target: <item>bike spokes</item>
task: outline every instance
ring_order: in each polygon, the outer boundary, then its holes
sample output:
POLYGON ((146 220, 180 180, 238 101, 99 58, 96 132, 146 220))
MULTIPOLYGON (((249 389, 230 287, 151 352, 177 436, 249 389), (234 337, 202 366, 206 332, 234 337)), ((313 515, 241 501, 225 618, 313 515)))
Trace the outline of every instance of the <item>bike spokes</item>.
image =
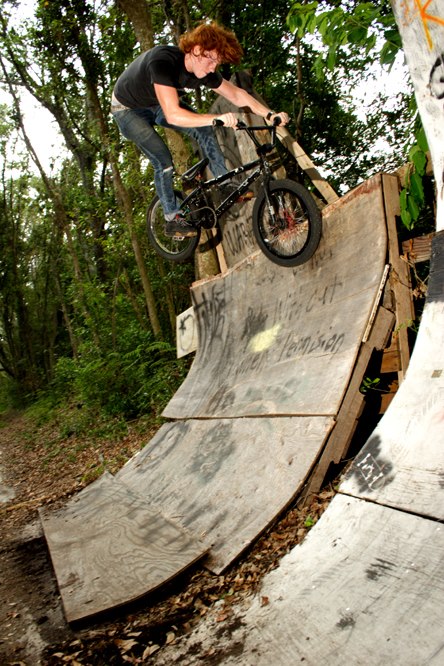
POLYGON ((270 194, 270 206, 264 211, 263 226, 262 230, 264 235, 265 242, 277 252, 280 256, 292 256, 300 253, 308 241, 310 229, 310 225, 307 212, 299 199, 291 192, 281 192, 283 191, 270 194))
POLYGON ((270 181, 266 190, 258 197, 253 212, 253 230, 259 246, 266 256, 275 263, 282 266, 297 266, 308 260, 315 252, 320 240, 322 227, 321 215, 315 201, 307 189, 299 183, 286 179, 270 181))
POLYGON ((162 208, 158 197, 155 197, 147 212, 147 232, 151 243, 157 252, 166 259, 179 263, 188 260, 193 254, 199 242, 200 231, 198 228, 198 235, 181 239, 170 237, 165 234, 165 221, 162 208))

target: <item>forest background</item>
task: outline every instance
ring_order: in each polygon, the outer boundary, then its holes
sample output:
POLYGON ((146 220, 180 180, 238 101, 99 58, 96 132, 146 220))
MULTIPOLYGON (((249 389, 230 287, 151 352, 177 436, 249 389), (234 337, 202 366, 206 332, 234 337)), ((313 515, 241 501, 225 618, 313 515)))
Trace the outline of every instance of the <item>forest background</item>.
MULTIPOLYGON (((391 172, 410 160, 405 189, 401 195, 402 215, 400 234, 405 237, 429 228, 423 204, 433 197, 433 185, 424 180, 427 148, 410 85, 400 66, 400 87, 387 94, 377 84, 382 71, 402 62, 399 37, 389 1, 327 0, 321 2, 255 1, 125 0, 37 0, 30 2, 0 0, 0 77, 5 103, 0 106, 1 219, 0 224, 0 410, 26 408, 38 420, 59 419, 61 435, 84 432, 124 436, 129 422, 142 419, 158 424, 162 408, 187 374, 191 358, 175 358, 175 318, 190 305, 189 285, 197 276, 195 263, 180 266, 167 264, 150 249, 145 233, 145 210, 154 193, 152 168, 132 144, 122 141, 108 111, 114 80, 139 53, 159 43, 177 43, 180 34, 203 20, 213 19, 234 30, 246 53, 241 67, 251 74, 255 91, 273 108, 288 112, 292 119, 289 129, 338 193, 343 193, 379 171, 391 172), (49 165, 37 152, 26 130, 23 114, 24 91, 52 116, 60 139, 60 152, 49 165), (366 100, 353 93, 356 89, 366 90, 366 100)), ((196 150, 175 132, 166 135, 179 174, 197 159, 196 150)), ((204 111, 214 102, 213 94, 190 96, 196 110, 204 111)), ((223 76, 230 77, 235 71, 223 67, 223 76)), ((282 156, 288 168, 291 158, 282 156)))

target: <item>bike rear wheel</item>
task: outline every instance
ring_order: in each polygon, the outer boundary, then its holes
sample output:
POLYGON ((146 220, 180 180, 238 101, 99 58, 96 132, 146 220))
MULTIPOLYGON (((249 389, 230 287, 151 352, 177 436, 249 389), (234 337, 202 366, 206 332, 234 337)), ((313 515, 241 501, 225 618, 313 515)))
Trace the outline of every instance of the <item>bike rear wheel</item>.
MULTIPOLYGON (((148 238, 153 248, 159 255, 168 260, 177 263, 182 263, 189 260, 193 255, 198 245, 200 236, 200 228, 197 226, 197 236, 186 238, 179 240, 165 235, 165 220, 162 207, 158 196, 155 196, 148 208, 146 218, 148 238)), ((175 193, 178 201, 183 201, 184 197, 183 193, 176 191, 175 193)))
POLYGON ((305 187, 291 180, 284 179, 270 182, 268 188, 270 207, 263 190, 257 198, 253 212, 253 231, 259 246, 263 253, 274 263, 283 266, 290 267, 302 264, 309 260, 315 252, 320 241, 322 226, 322 219, 321 214, 312 196, 305 187))

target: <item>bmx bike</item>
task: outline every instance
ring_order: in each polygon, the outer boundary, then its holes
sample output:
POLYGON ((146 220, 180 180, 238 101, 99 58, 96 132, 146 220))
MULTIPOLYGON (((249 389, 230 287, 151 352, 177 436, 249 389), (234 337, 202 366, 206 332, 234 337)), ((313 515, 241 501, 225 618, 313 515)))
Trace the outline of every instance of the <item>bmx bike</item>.
MULTIPOLYGON (((185 262, 192 256, 198 245, 202 228, 210 229, 218 226, 219 219, 248 192, 252 183, 259 179, 260 185, 253 208, 252 219, 253 232, 258 245, 267 258, 280 266, 293 267, 304 263, 312 257, 319 244, 322 228, 321 214, 309 190, 299 183, 288 179, 274 179, 273 172, 276 167, 268 157, 276 147, 276 125, 248 126, 240 120, 236 129, 246 132, 255 145, 257 158, 232 170, 221 176, 205 180, 203 173, 208 163, 208 158, 202 159, 181 176, 183 190, 192 189, 188 194, 176 190, 176 198, 187 221, 196 227, 197 235, 184 238, 170 237, 165 234, 165 220, 158 195, 153 199, 147 210, 147 232, 149 240, 155 251, 165 259, 178 263, 185 262), (230 181, 241 174, 249 174, 218 205, 213 203, 215 193, 224 182, 230 181), (270 141, 264 144, 259 141, 257 132, 264 130, 270 131, 270 141)), ((223 125, 222 121, 216 120, 214 125, 223 125)))

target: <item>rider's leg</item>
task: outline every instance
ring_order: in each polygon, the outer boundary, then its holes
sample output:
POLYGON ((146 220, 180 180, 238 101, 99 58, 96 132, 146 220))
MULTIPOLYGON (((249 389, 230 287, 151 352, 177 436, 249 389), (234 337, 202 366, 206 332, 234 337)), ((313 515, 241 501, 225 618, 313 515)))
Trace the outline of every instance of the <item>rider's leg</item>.
MULTIPOLYGON (((208 126, 193 128, 180 127, 168 124, 165 119, 162 109, 159 105, 158 107, 152 107, 156 109, 156 120, 157 124, 175 129, 191 137, 197 142, 201 150, 202 156, 208 158, 209 162, 209 166, 214 178, 223 175, 228 171, 225 165, 225 159, 216 138, 212 127, 208 126)), ((181 106, 193 113, 197 113, 187 104, 181 101, 181 106)))
POLYGON ((128 109, 114 112, 113 116, 123 136, 134 142, 150 161, 154 170, 154 182, 156 190, 163 208, 165 219, 173 219, 180 210, 174 193, 173 178, 173 164, 171 154, 165 143, 153 128, 155 121, 155 115, 149 108, 133 110, 128 109))

